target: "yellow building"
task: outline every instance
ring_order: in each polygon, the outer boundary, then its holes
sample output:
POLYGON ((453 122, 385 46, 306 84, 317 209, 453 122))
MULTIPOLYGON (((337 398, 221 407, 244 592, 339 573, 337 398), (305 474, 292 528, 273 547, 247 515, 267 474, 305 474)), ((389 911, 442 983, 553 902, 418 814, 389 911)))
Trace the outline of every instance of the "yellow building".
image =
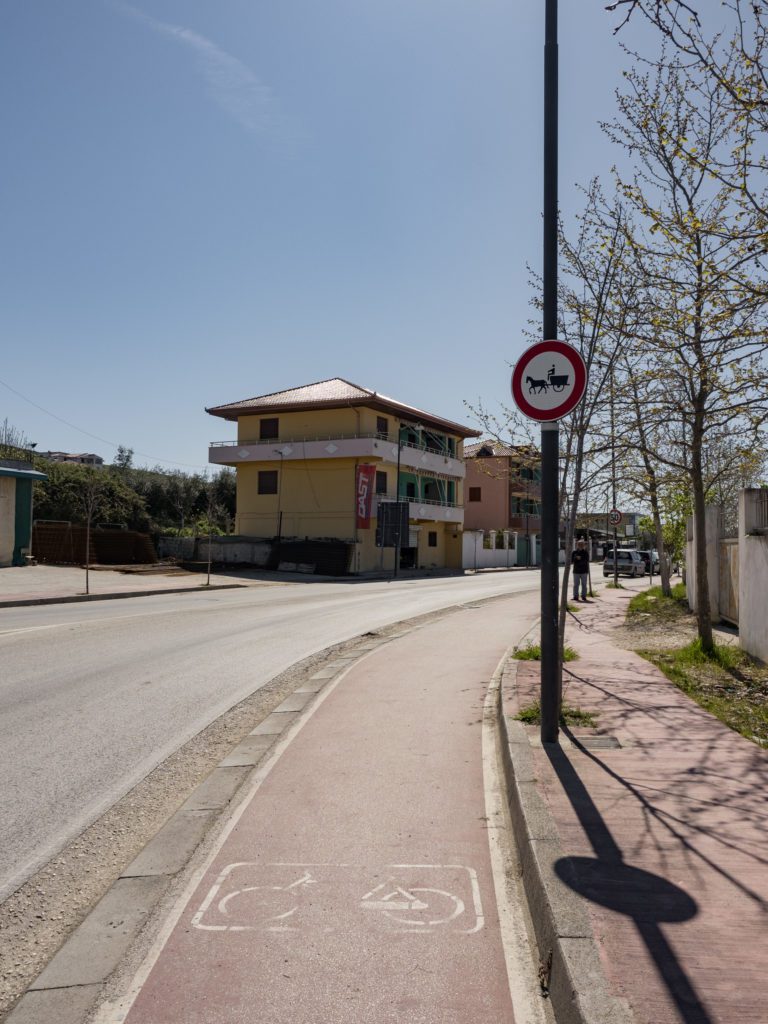
POLYGON ((397 501, 398 485, 400 500, 408 502, 408 530, 400 539, 402 568, 461 568, 464 464, 462 451, 464 438, 480 436, 474 430, 399 402, 338 378, 206 409, 211 414, 237 423, 237 440, 211 443, 208 461, 237 468, 237 533, 242 536, 282 540, 336 540, 349 544, 348 569, 354 573, 394 568, 395 548, 377 546, 376 537, 382 503, 397 501))

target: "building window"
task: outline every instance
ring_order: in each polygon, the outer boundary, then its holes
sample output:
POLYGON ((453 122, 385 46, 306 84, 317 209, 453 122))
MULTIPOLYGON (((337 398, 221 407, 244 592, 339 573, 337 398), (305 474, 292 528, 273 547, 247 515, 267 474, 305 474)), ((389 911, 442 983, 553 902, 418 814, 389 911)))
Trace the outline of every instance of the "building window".
POLYGON ((279 438, 279 418, 260 419, 260 440, 274 440, 279 438))
POLYGON ((377 417, 377 427, 376 425, 377 434, 381 437, 387 438, 389 433, 389 420, 385 417, 377 417))
POLYGON ((258 494, 270 495, 277 494, 278 488, 278 470, 269 470, 267 471, 258 471, 258 494))
POLYGON ((468 500, 471 502, 481 502, 481 487, 468 487, 468 500))
POLYGON ((437 531, 428 531, 428 547, 437 547, 437 531))
POLYGON ((416 498, 416 484, 413 482, 407 482, 406 485, 406 496, 410 498, 416 498))
POLYGON ((376 471, 376 494, 386 494, 388 487, 387 471, 376 471))

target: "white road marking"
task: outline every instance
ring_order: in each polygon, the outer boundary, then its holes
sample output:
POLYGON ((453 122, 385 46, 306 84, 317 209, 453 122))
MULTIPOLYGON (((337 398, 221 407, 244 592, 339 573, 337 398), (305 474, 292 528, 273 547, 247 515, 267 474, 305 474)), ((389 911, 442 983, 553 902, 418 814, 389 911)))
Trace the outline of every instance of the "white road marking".
POLYGON ((318 927, 317 915, 323 894, 348 891, 353 902, 345 913, 345 919, 356 909, 377 912, 372 920, 381 921, 385 917, 400 932, 431 934, 454 922, 460 926, 450 929, 467 935, 476 933, 485 926, 475 869, 460 865, 385 865, 377 869, 376 878, 393 870, 398 872, 360 897, 353 895, 359 876, 371 875, 372 866, 349 864, 290 864, 271 862, 236 862, 223 868, 192 918, 191 927, 209 932, 254 931, 274 931, 278 923, 293 917, 290 930, 318 927), (402 878, 405 872, 416 870, 421 878, 426 870, 456 884, 458 872, 464 876, 475 912, 474 918, 469 927, 460 927, 466 912, 466 900, 445 889, 410 884, 402 878), (302 901, 303 889, 318 885, 321 899, 309 904, 302 901), (304 872, 288 883, 280 877, 292 877, 298 867, 304 872), (238 905, 234 901, 249 894, 257 894, 238 905), (294 899, 286 905, 285 894, 293 895, 294 899))

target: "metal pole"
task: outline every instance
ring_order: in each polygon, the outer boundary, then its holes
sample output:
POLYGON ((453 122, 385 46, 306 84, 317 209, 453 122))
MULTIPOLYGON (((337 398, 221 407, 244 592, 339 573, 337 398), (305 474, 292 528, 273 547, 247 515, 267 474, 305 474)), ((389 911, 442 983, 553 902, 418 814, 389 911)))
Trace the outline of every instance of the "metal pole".
MULTIPOLYGON (((542 424, 541 433, 542 562, 541 567, 541 737, 542 743, 557 743, 559 730, 561 665, 558 637, 558 519, 559 428, 556 422, 542 424)), ((544 140, 543 339, 549 340, 557 338, 558 181, 558 73, 557 0, 546 0, 545 20, 544 75, 544 140)))
MULTIPOLYGON (((611 362, 610 373, 610 418, 611 440, 611 465, 612 487, 612 507, 615 511, 617 507, 616 480, 615 443, 615 422, 614 399, 614 371, 613 362, 611 362)), ((618 588, 617 530, 614 524, 613 533, 614 584, 618 588)))
POLYGON ((280 463, 277 498, 277 537, 278 551, 282 536, 282 519, 281 496, 283 476, 284 454, 282 450, 275 450, 280 456, 280 463))
POLYGON ((396 538, 395 555, 393 573, 393 579, 397 578, 399 569, 401 542, 400 486, 401 466, 401 458, 402 424, 398 422, 398 433, 397 442, 398 446, 397 455, 396 482, 396 509, 397 513, 396 530, 396 538))

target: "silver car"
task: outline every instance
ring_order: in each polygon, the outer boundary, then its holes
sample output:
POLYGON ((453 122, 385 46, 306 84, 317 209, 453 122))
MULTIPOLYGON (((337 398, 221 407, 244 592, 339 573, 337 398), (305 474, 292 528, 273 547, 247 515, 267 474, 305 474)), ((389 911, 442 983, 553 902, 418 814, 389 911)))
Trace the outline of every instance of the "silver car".
MULTIPOLYGON (((615 553, 615 563, 618 574, 633 577, 644 576, 646 569, 645 562, 636 549, 618 549, 615 553)), ((603 565, 603 576, 608 577, 614 575, 614 553, 610 552, 605 558, 603 565)))

